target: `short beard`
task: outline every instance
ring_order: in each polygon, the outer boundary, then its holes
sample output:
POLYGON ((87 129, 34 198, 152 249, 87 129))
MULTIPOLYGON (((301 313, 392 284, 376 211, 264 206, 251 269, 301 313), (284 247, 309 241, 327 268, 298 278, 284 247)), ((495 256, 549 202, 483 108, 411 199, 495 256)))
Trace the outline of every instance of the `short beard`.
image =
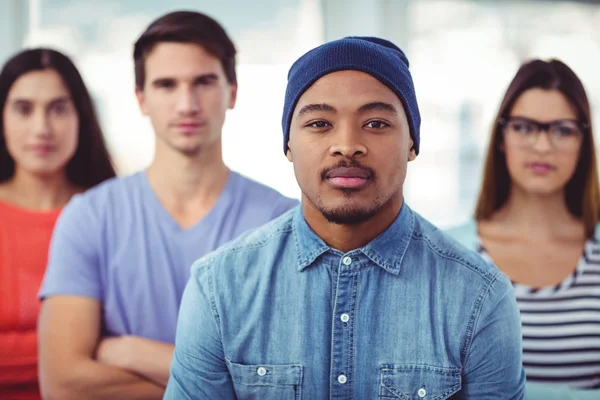
POLYGON ((383 204, 380 199, 376 199, 371 207, 367 208, 360 208, 349 206, 345 206, 334 208, 325 208, 320 200, 316 205, 317 207, 326 220, 330 223, 340 225, 358 225, 373 218, 382 208, 383 204))
MULTIPOLYGON (((378 197, 369 208, 359 208, 351 205, 334 208, 325 208, 318 194, 316 202, 309 199, 317 208, 329 223, 341 225, 357 225, 369 220, 381 209, 384 203, 378 197)), ((350 161, 340 161, 335 165, 322 170, 320 175, 321 181, 325 181, 330 171, 342 167, 351 168, 349 167, 359 168, 365 171, 370 180, 376 180, 375 172, 371 168, 364 166, 354 159, 350 161)), ((345 197, 350 200, 356 191, 353 189, 341 189, 345 197)))

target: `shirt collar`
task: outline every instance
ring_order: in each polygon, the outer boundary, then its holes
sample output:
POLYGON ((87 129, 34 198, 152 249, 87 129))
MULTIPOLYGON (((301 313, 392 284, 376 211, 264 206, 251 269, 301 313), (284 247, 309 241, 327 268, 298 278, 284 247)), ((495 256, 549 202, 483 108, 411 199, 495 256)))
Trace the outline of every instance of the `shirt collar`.
MULTIPOLYGON (((402 261, 407 250, 415 227, 415 216, 411 209, 404 203, 398 216, 388 228, 370 242, 358 250, 380 267, 395 275, 399 274, 402 261)), ((302 271, 315 262, 318 257, 331 249, 308 225, 302 213, 302 207, 297 207, 293 218, 294 236, 298 258, 298 270, 302 271)))

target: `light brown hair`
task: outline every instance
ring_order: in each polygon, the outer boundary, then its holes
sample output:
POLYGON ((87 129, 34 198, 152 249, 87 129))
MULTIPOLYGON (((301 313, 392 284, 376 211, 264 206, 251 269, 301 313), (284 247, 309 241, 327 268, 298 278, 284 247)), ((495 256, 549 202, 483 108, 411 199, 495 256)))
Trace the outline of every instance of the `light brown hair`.
POLYGON ((600 215, 600 196, 596 158, 589 102, 584 88, 579 78, 566 64, 557 60, 544 61, 536 59, 522 65, 511 82, 503 99, 495 119, 484 166, 483 181, 475 212, 476 221, 488 219, 505 204, 509 196, 511 184, 511 180, 506 163, 505 154, 500 150, 503 139, 501 121, 507 118, 516 100, 527 90, 534 88, 560 91, 575 108, 582 127, 583 139, 575 172, 565 187, 565 200, 570 213, 584 222, 586 237, 593 237, 600 215))

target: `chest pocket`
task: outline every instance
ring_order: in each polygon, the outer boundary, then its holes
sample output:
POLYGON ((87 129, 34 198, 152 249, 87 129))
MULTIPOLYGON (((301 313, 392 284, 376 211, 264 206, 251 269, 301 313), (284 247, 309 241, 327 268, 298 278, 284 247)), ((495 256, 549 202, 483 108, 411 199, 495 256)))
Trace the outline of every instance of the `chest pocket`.
POLYGON ((293 364, 277 365, 265 364, 249 365, 234 363, 226 359, 227 364, 233 383, 237 398, 241 400, 259 399, 263 400, 301 400, 302 396, 302 373, 303 369, 300 364, 293 364))
POLYGON ((436 367, 427 365, 409 364, 385 364, 380 366, 380 376, 379 399, 426 400, 434 400, 451 399, 451 396, 459 391, 461 387, 461 380, 460 369, 456 368, 450 368, 436 367))

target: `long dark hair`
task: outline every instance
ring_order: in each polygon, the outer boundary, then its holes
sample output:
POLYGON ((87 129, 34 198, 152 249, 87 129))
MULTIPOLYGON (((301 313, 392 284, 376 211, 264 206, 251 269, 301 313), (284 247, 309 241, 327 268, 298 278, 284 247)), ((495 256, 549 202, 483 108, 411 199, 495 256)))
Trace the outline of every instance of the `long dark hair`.
POLYGON ((79 125, 78 144, 75 154, 67 164, 66 173, 69 180, 74 184, 85 188, 89 188, 116 175, 109 153, 105 144, 100 126, 92 100, 80 74, 70 58, 55 50, 44 48, 37 48, 21 51, 6 62, 0 73, 0 182, 6 181, 13 176, 15 169, 15 162, 8 152, 4 138, 4 129, 3 112, 9 91, 16 80, 25 74, 34 71, 51 69, 57 72, 61 77, 70 93, 79 118, 79 125))
POLYGON ((560 91, 577 111, 577 116, 583 128, 583 140, 580 151, 578 164, 574 173, 565 188, 565 200, 570 213, 574 216, 582 219, 588 237, 592 237, 600 217, 600 196, 596 157, 589 102, 584 88, 579 78, 567 65, 558 60, 545 61, 536 59, 522 65, 510 84, 498 111, 493 127, 484 168, 483 183, 476 208, 475 217, 478 221, 487 219, 507 201, 509 195, 511 179, 507 168, 505 156, 501 149, 503 137, 500 121, 507 118, 516 100, 528 89, 537 88, 560 91))

